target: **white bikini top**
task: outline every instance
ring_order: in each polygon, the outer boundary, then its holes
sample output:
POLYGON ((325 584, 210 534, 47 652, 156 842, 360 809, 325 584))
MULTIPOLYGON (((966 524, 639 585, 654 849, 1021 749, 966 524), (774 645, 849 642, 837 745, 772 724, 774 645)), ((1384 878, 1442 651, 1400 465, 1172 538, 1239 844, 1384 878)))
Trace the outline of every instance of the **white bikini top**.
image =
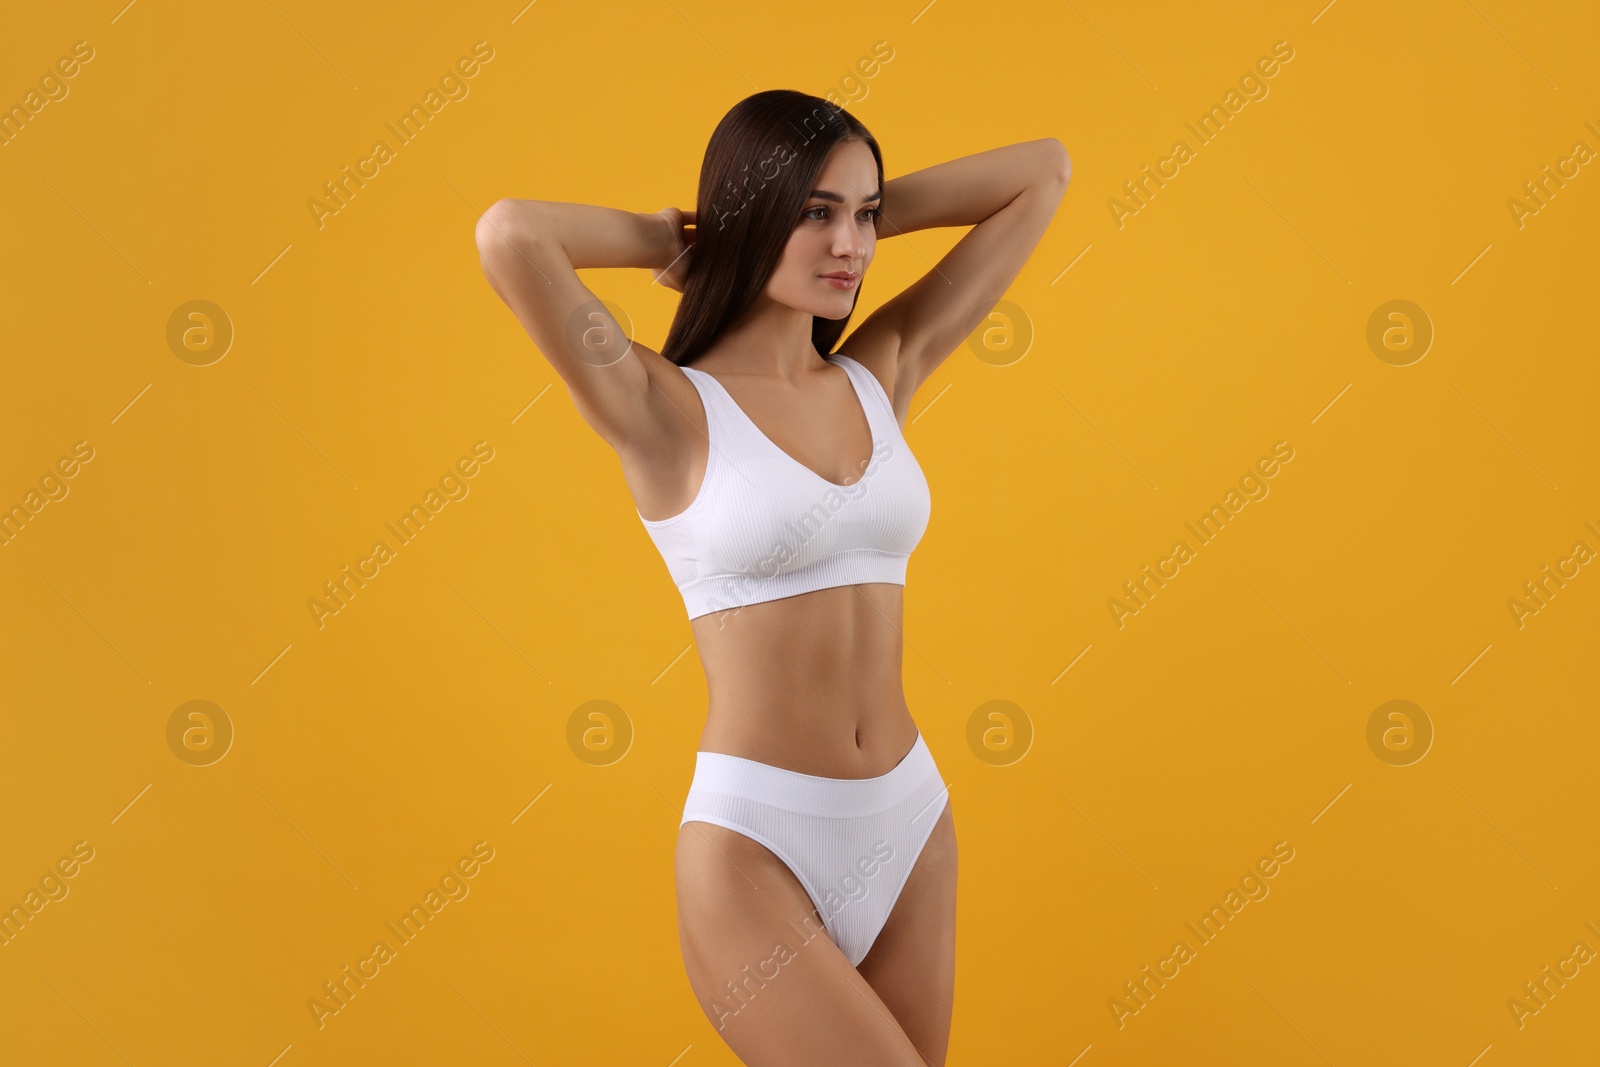
POLYGON ((702 398, 708 427, 709 451, 706 471, 696 496, 684 511, 663 520, 647 520, 637 511, 685 601, 689 618, 832 587, 865 583, 905 584, 908 559, 926 529, 932 505, 927 482, 899 428, 890 399, 872 371, 840 352, 826 360, 844 368, 868 420, 873 443, 870 461, 857 480, 846 487, 830 482, 784 452, 751 421, 713 375, 690 366, 682 367, 702 398))

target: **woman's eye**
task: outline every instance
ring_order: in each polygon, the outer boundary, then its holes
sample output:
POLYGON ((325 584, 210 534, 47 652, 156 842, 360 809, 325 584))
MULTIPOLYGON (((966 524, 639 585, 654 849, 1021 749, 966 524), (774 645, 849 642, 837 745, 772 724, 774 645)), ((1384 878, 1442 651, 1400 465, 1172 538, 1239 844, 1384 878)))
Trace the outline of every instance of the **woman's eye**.
MULTIPOLYGON (((882 212, 881 208, 872 208, 868 209, 864 209, 864 218, 860 221, 875 221, 882 216, 882 212)), ((804 214, 805 218, 813 218, 817 212, 827 213, 829 208, 822 206, 807 210, 804 214)))

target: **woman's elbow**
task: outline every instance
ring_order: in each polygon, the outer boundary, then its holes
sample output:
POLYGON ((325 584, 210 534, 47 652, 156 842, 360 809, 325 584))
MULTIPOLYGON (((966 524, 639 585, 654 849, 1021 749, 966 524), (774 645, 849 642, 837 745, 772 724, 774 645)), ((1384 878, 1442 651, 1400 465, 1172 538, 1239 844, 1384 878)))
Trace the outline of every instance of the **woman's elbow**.
POLYGON ((1041 139, 1039 143, 1043 156, 1043 164, 1051 177, 1057 179, 1064 185, 1070 182, 1072 167, 1070 155, 1062 142, 1055 137, 1041 139))
POLYGON ((478 217, 475 228, 475 242, 481 253, 486 255, 501 243, 510 240, 516 205, 516 200, 504 198, 495 202, 478 217))
POLYGON ((494 273, 507 270, 517 272, 539 254, 535 251, 546 242, 547 238, 539 221, 538 202, 508 198, 496 201, 479 217, 475 230, 475 240, 483 270, 493 281, 494 273))

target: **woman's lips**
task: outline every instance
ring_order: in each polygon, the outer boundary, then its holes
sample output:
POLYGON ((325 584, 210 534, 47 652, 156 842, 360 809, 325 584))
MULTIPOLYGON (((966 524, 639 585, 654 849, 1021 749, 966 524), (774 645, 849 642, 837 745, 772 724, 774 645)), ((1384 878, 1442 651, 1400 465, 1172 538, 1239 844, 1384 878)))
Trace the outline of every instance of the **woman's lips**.
POLYGON ((852 278, 844 278, 832 276, 821 276, 821 279, 835 288, 843 290, 847 290, 856 286, 860 279, 859 274, 852 278))

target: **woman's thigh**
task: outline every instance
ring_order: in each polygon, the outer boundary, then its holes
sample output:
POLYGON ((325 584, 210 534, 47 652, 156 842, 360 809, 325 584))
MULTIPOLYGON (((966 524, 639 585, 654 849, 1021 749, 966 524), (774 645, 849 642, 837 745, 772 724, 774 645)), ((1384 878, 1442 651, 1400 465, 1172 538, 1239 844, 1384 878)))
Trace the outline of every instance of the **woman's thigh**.
POLYGON ((954 995, 957 852, 952 810, 949 801, 922 849, 886 923, 858 968, 929 1064, 938 1067, 946 1062, 954 995))
POLYGON ((831 1062, 925 1067, 922 1057, 883 1001, 827 935, 807 893, 786 865, 761 844, 732 830, 692 821, 679 828, 675 866, 680 941, 690 984, 712 1026, 740 1059, 752 1067, 831 1062))

